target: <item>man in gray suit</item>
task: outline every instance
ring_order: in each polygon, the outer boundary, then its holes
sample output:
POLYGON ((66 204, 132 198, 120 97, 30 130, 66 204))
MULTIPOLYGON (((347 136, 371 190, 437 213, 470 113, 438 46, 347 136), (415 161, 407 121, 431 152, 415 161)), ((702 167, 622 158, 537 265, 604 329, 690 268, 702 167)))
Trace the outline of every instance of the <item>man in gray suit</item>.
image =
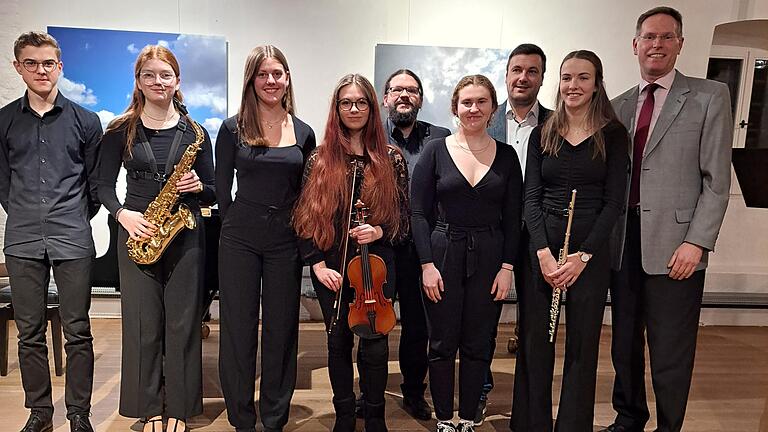
MULTIPOLYGON (((508 143, 515 149, 524 177, 527 157, 528 139, 533 129, 544 123, 551 111, 543 107, 537 99, 543 80, 546 67, 546 57, 542 49, 535 44, 525 43, 514 48, 508 58, 505 81, 507 89, 508 100, 499 105, 488 129, 489 135, 499 141, 508 143)), ((518 254, 519 260, 514 265, 515 284, 518 302, 518 311, 521 311, 525 290, 530 289, 530 263, 527 258, 528 238, 527 232, 523 227, 518 254)), ((493 388, 493 378, 489 367, 475 419, 475 427, 482 424, 486 413, 487 395, 493 388)), ((511 345, 517 345, 521 312, 518 312, 518 324, 515 328, 515 335, 511 341, 511 345)), ((495 337, 493 345, 495 349, 495 337)))
POLYGON ((685 76, 673 68, 683 45, 681 14, 672 8, 657 7, 639 16, 632 48, 640 63, 641 82, 613 100, 613 104, 619 118, 633 135, 632 161, 626 214, 617 223, 611 241, 614 272, 611 290, 613 327, 612 358, 616 374, 612 403, 617 413, 616 421, 605 432, 641 432, 649 418, 644 382, 644 346, 646 333, 651 359, 651 371, 656 399, 657 431, 678 431, 682 428, 691 380, 708 253, 713 250, 729 199, 731 146, 733 126, 728 88, 722 83, 685 76))

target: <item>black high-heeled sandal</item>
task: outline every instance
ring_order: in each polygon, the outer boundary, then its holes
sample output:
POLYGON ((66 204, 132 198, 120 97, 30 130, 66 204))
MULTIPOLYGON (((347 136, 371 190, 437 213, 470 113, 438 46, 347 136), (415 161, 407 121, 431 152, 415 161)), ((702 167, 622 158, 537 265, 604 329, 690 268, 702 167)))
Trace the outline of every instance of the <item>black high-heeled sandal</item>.
MULTIPOLYGON (((156 418, 143 418, 139 421, 145 425, 151 422, 152 426, 151 432, 163 432, 163 422, 162 417, 158 417, 156 418), (158 422, 159 424, 159 430, 155 430, 157 429, 155 427, 158 422)), ((145 430, 143 426, 142 431, 145 430)))
POLYGON ((168 425, 168 429, 167 427, 166 432, 189 432, 189 428, 187 426, 186 422, 183 420, 175 418, 169 418, 168 425), (184 426, 182 430, 178 430, 178 426, 180 422, 183 422, 184 426), (171 429, 171 421, 174 420, 173 429, 171 429))

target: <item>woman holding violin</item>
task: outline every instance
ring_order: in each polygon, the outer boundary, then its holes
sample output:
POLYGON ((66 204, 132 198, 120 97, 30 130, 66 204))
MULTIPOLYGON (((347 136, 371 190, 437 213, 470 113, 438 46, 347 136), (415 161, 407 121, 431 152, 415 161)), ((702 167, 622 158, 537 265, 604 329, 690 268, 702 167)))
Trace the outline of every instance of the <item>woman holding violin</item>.
POLYGON ((388 343, 386 335, 393 325, 390 299, 394 290, 394 256, 391 246, 405 237, 408 229, 407 191, 408 175, 406 164, 399 150, 388 145, 380 118, 375 90, 367 79, 357 74, 348 74, 341 79, 334 90, 323 142, 309 157, 304 171, 304 187, 294 212, 294 226, 300 238, 301 255, 312 269, 312 279, 328 330, 328 366, 336 415, 333 432, 355 431, 355 395, 353 389, 352 353, 355 335, 359 336, 358 360, 361 388, 364 395, 365 430, 371 432, 387 431, 384 416, 384 395, 387 379, 388 343), (365 220, 366 207, 371 217, 365 220))
POLYGON ((413 237, 422 267, 422 278, 430 335, 428 355, 431 393, 438 423, 437 432, 473 432, 475 416, 485 376, 491 361, 491 344, 501 304, 512 284, 512 266, 518 246, 521 221, 522 176, 519 162, 513 148, 490 137, 486 129, 498 105, 494 87, 488 79, 480 74, 461 78, 452 94, 451 108, 460 126, 455 134, 431 141, 425 146, 415 167, 412 181, 413 237), (460 354, 459 375, 459 425, 452 424, 453 415, 455 361, 457 350, 460 354))

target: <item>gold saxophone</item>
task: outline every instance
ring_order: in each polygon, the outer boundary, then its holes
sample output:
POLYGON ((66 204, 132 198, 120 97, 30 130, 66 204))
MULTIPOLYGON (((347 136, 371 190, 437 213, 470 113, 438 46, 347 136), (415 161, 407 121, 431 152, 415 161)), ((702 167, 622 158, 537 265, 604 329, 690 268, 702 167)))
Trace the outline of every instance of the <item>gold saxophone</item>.
MULTIPOLYGON (((553 343, 556 334, 560 313, 561 294, 562 292, 561 288, 557 287, 553 289, 553 293, 550 310, 549 337, 549 342, 553 343)), ((571 199, 567 210, 568 212, 568 218, 563 247, 559 251, 558 263, 558 268, 565 264, 569 253, 569 241, 574 210, 576 194, 575 188, 572 192, 571 199)))
POLYGON ((159 194, 149 205, 143 214, 144 219, 158 227, 155 234, 145 239, 137 239, 129 238, 126 243, 129 257, 138 264, 152 264, 158 261, 168 246, 183 228, 194 229, 196 225, 195 214, 184 204, 179 204, 177 212, 171 213, 180 195, 176 188, 176 184, 182 176, 191 170, 204 138, 203 130, 197 123, 187 117, 196 135, 195 142, 187 147, 181 159, 159 194))

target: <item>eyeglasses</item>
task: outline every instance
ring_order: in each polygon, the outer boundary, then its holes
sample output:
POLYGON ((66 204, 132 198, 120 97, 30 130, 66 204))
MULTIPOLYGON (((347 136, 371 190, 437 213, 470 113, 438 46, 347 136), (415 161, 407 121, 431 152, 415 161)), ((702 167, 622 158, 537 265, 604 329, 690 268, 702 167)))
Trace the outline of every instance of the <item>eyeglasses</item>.
POLYGON ((153 85, 158 81, 162 84, 166 85, 171 83, 176 77, 175 73, 167 72, 162 72, 158 74, 148 71, 143 71, 139 73, 139 78, 141 82, 145 85, 153 85))
POLYGON ((24 59, 21 63, 25 69, 29 72, 36 72, 41 64, 45 72, 51 72, 60 63, 57 61, 52 59, 40 61, 38 61, 31 59, 24 59))
POLYGON ((356 101, 352 101, 348 99, 343 99, 336 102, 340 110, 345 111, 350 111, 354 105, 358 111, 368 111, 370 104, 367 99, 359 99, 356 101))
POLYGON ((398 95, 402 94, 403 91, 406 91, 406 93, 412 96, 416 96, 420 95, 420 89, 417 87, 403 87, 397 86, 395 87, 391 87, 388 89, 388 93, 398 95))
POLYGON ((638 37, 641 40, 645 42, 653 42, 657 40, 664 43, 671 42, 679 37, 674 33, 670 33, 658 34, 646 33, 648 34, 643 34, 638 37))

